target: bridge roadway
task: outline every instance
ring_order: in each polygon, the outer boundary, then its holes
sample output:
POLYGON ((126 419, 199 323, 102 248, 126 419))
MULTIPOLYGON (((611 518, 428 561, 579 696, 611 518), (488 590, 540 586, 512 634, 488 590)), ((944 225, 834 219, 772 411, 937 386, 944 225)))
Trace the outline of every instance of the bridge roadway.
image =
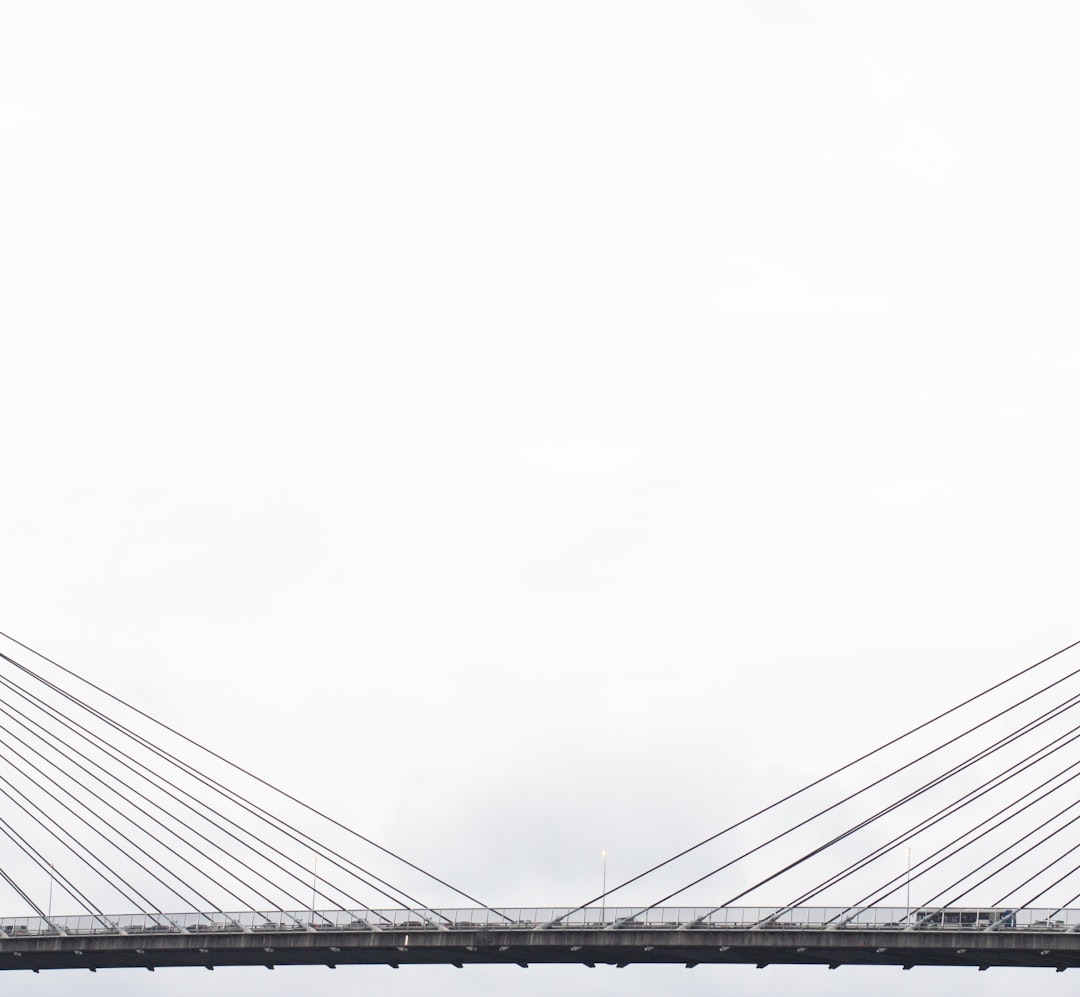
POLYGON ((350 964, 388 966, 498 964, 580 964, 584 965, 681 964, 689 968, 703 964, 750 963, 762 968, 771 964, 857 965, 1003 967, 1046 967, 1059 971, 1080 966, 1080 935, 1074 931, 845 928, 697 928, 529 927, 440 929, 395 927, 381 930, 290 930, 286 930, 75 934, 0 936, 0 969, 15 970, 195 967, 317 965, 332 967, 350 964))

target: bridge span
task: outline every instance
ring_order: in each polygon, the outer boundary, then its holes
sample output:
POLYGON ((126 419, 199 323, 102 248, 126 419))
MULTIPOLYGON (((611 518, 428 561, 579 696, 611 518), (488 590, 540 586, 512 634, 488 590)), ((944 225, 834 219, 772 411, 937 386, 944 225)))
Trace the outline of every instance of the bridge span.
POLYGON ((602 894, 575 908, 497 909, 37 652, 0 634, 0 700, 2 883, 32 916, 0 919, 0 970, 264 966, 539 964, 771 964, 954 966, 1080 967, 1080 874, 1074 828, 1080 819, 1080 712, 1080 667, 1058 660, 1072 672, 1033 674, 1080 642, 1021 669, 785 796, 682 849, 608 890, 605 865, 602 894), (668 869, 665 889, 682 884, 646 907, 611 906, 661 869, 668 869), (727 836, 726 849, 685 879, 672 866, 727 836), (726 900, 712 908, 666 907, 706 882, 726 900), (767 889, 792 895, 788 907, 734 907, 767 889), (32 668, 2 650, 5 639, 41 660, 32 668), (835 896, 860 897, 852 907, 809 907, 835 896), (999 898, 985 907, 962 907, 978 890, 999 898), (52 917, 54 890, 60 902, 86 914, 52 917), (1036 908, 1056 889, 1066 896, 1056 908, 1036 908), (434 907, 430 890, 443 899, 467 908, 434 907), (1036 690, 1009 686, 1028 674, 1036 690), (905 845, 909 862, 901 871, 895 857, 905 845), (108 906, 141 913, 107 917, 108 906), (881 907, 903 894, 906 907, 881 907), (844 772, 844 784, 817 789, 844 772))
POLYGON ((1017 910, 998 923, 983 915, 1001 913, 968 909, 969 918, 951 910, 932 921, 926 912, 898 912, 889 908, 865 909, 839 917, 843 908, 792 911, 770 921, 765 910, 741 908, 717 910, 654 909, 635 918, 631 909, 606 910, 324 911, 169 915, 149 921, 133 916, 98 918, 6 919, 0 923, 0 970, 19 970, 195 967, 317 965, 379 965, 397 968, 408 965, 505 965, 566 964, 628 966, 632 964, 680 964, 690 968, 707 964, 817 964, 835 968, 846 965, 1001 967, 1043 967, 1059 971, 1080 966, 1080 911, 1017 910))

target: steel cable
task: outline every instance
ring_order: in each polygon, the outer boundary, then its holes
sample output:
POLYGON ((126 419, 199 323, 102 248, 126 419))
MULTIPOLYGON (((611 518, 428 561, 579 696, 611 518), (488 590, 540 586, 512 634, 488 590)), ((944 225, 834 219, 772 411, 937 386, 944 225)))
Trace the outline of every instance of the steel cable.
MULTIPOLYGON (((0 706, 0 712, 12 719, 35 736, 44 741, 44 736, 31 728, 36 726, 47 735, 54 738, 74 756, 80 758, 99 769, 122 786, 126 790, 164 813, 186 830, 264 880, 269 885, 286 895, 295 902, 302 903, 272 880, 259 873, 249 865, 203 833, 163 807, 162 805, 68 743, 43 725, 37 723, 15 708, 0 706), (11 717, 9 710, 15 713, 18 717, 11 717)), ((186 844, 190 844, 189 839, 184 838, 179 832, 142 808, 129 797, 125 797, 121 792, 81 764, 73 760, 54 745, 47 745, 89 776, 107 788, 175 838, 186 844)), ((190 865, 243 906, 255 907, 208 874, 189 859, 183 857, 162 840, 158 839, 160 844, 186 864, 190 865)), ((208 853, 202 852, 201 857, 208 860, 245 888, 256 894, 259 898, 269 904, 275 904, 272 900, 208 853)), ((228 833, 180 799, 166 792, 166 794, 209 823, 216 829, 228 833)), ((306 887, 306 883, 293 873, 293 877, 306 887)), ((35 750, 20 738, 17 739, 31 750, 35 750)), ((34 751, 40 757, 44 757, 40 752, 34 751)), ((151 785, 155 784, 142 775, 151 785)), ((0 730, 7 730, 1 724, 0 730)), ((18 737, 9 731, 10 736, 18 737)), ((262 859, 262 854, 255 852, 262 859)), ((49 762, 56 767, 55 762, 49 762)))
MULTIPOLYGON (((265 840, 200 799, 159 773, 151 769, 142 762, 106 741, 100 736, 71 717, 66 716, 44 701, 23 689, 10 679, 0 676, 0 683, 8 686, 37 708, 107 755, 112 760, 116 761, 173 799, 185 806, 198 816, 239 843, 297 880, 301 879, 297 875, 261 853, 251 845, 197 810, 190 804, 161 787, 154 779, 158 779, 196 803, 201 807, 255 840, 263 847, 292 863, 303 868, 298 860, 288 855, 265 840), (136 771, 131 765, 137 766, 154 775, 152 779, 144 773, 136 771), (132 764, 122 760, 127 758, 132 764), (116 759, 115 755, 123 756, 116 759)), ((347 874, 385 896, 399 906, 404 907, 409 906, 398 897, 394 896, 353 872, 343 869, 347 874)), ((354 898, 339 886, 328 884, 334 890, 364 909, 371 910, 369 906, 354 898)), ((261 816, 250 808, 232 799, 219 789, 213 789, 227 801, 236 805, 257 817, 261 816)), ((199 772, 186 770, 174 761, 168 762, 205 785, 206 783, 199 772)), ((291 835, 262 818, 261 819, 275 830, 285 834, 301 845, 306 843, 291 835)), ((316 850, 320 847, 310 836, 308 842, 313 842, 315 853, 320 857, 326 857, 316 850)), ((339 868, 343 868, 330 857, 330 862, 339 868)), ((148 750, 156 747, 150 744, 148 750)))
MULTIPOLYGON (((988 725, 1074 676, 1080 673, 1080 668, 1072 672, 974 725, 876 780, 759 844, 638 911, 633 917, 659 906, 683 892, 723 871, 845 804, 988 725)), ((939 776, 809 852, 715 908, 716 911, 730 905, 751 891, 775 879, 908 802, 1009 743, 1057 715, 1065 704, 1076 705, 1080 698, 1078 693, 1034 720, 1026 722, 997 742, 983 749, 939 776)))
MULTIPOLYGON (((62 838, 39 817, 5 789, 0 788, 0 793, 17 806, 24 813, 33 820, 100 878, 104 880, 109 886, 146 916, 151 916, 149 911, 127 893, 116 881, 126 886, 150 907, 154 908, 153 903, 143 896, 139 891, 88 848, 80 843, 66 828, 9 782, 4 776, 0 775, 0 781, 11 788, 17 795, 26 799, 32 809, 37 811, 90 855, 88 859, 62 838), (102 872, 95 863, 99 864, 109 875, 102 872), (114 877, 115 881, 108 876, 114 877)), ((163 913, 157 909, 158 914, 163 913)))
MULTIPOLYGON (((488 911, 499 913, 478 899, 394 852, 258 776, 126 701, 4 632, 0 630, 0 636, 16 644, 77 680, 193 746, 326 821, 453 892, 488 911)), ((26 667, 15 663, 18 668, 26 667)))
MULTIPOLYGON (((113 803, 109 802, 92 789, 65 771, 54 761, 38 749, 29 744, 0 722, 0 730, 15 740, 34 755, 54 768, 95 799, 130 823, 145 835, 152 838, 172 855, 217 886, 243 906, 247 903, 231 890, 208 873, 198 865, 178 852, 157 834, 150 832, 113 803)), ((84 766, 61 754, 65 761, 75 765, 78 769, 94 779, 157 826, 181 841, 185 840, 172 828, 111 786, 84 766)), ((207 897, 185 881, 157 857, 140 848, 140 850, 192 892, 219 913, 225 913, 207 897)), ((228 869, 211 856, 204 853, 200 856, 232 876, 228 869)), ((183 825, 207 842, 213 844, 210 840, 185 824, 183 825)), ((129 790, 148 802, 155 804, 142 794, 125 785, 129 790)), ((6 709, 0 705, 0 713, 8 715, 6 709)), ((13 749, 13 753, 18 757, 26 759, 20 753, 13 749)), ((249 885, 235 877, 243 885, 250 889, 249 885)), ((42 771, 27 761, 35 771, 42 771)), ((273 903, 266 897, 261 897, 269 903, 273 903)), ((54 746, 50 746, 54 751, 58 750, 54 746)), ((50 778, 43 773, 43 778, 50 778)))
MULTIPOLYGON (((915 881, 1000 828, 1020 814, 1046 799, 1062 788, 1080 777, 1080 773, 1074 774, 1022 806, 1013 814, 1002 816, 1010 809, 1028 797, 1033 796, 1052 782, 1080 764, 1080 762, 1074 762, 1025 794, 992 814, 943 845, 915 865, 916 873, 909 881, 915 881), (970 837, 967 842, 962 839, 970 837)), ((873 906, 881 902, 898 888, 899 883, 907 879, 907 873, 899 873, 874 890, 878 895, 872 898, 870 893, 857 901, 852 907, 865 905, 873 906)))
MULTIPOLYGON (((121 839, 171 876, 194 895, 208 904, 213 904, 210 900, 162 862, 159 858, 148 851, 68 789, 0 737, 0 746, 5 748, 48 783, 63 793, 95 817, 121 839)), ((103 832, 74 812, 69 810, 73 814, 94 830, 100 837, 127 857, 184 903, 190 904, 190 900, 146 866, 122 849, 103 832)), ((135 826, 140 832, 149 837, 154 837, 129 816, 108 802, 77 780, 69 776, 72 782, 114 813, 135 826)), ((55 800, 51 793, 44 789, 42 783, 37 783, 38 787, 55 800)), ((0 731, 12 735, 1 723, 0 731)))
MULTIPOLYGON (((557 923, 620 890, 671 864, 725 835, 741 827, 878 754, 924 730, 1080 645, 1080 641, 1075 641, 1032 664, 1023 668, 920 724, 893 738, 766 806, 637 874, 557 918, 551 923, 557 923)), ((813 816, 813 820, 847 801, 846 799, 813 816)), ((1061 679, 1039 691, 1037 695, 1066 679, 1061 679)), ((1077 674, 1078 669, 1065 678, 1077 674)), ((859 793, 877 784, 873 783, 859 793)))
MULTIPOLYGON (((45 857, 36 849, 5 820, 0 816, 0 831, 43 871, 50 875, 50 879, 59 880, 63 889, 78 903, 82 904, 88 915, 104 918, 103 912, 61 872, 57 872, 52 864, 47 864, 45 857)), ((31 905, 38 909, 34 903, 30 900, 31 905)))
MULTIPOLYGON (((163 775, 151 769, 138 759, 106 741, 101 736, 74 719, 61 713, 52 706, 21 687, 8 678, 0 676, 0 683, 14 691, 30 704, 103 753, 112 761, 116 762, 212 826, 299 882, 306 886, 306 882, 295 873, 281 865, 232 832, 203 813, 186 800, 160 785, 157 780, 191 800, 223 821, 252 838, 262 847, 296 865, 303 868, 297 859, 293 858, 194 795, 163 775), (146 770, 140 773, 139 768, 146 770)), ((281 887, 217 843, 216 847, 229 857, 277 889, 281 887)), ((402 907, 408 906, 397 897, 386 893, 373 884, 367 882, 353 873, 348 873, 402 907)), ((372 909, 333 884, 327 883, 331 890, 341 894, 363 909, 372 909)), ((269 903, 273 903, 258 890, 253 890, 269 903)), ((101 765, 103 771, 109 771, 101 765)), ((21 716, 27 716, 19 711, 21 716)))
MULTIPOLYGON (((193 766, 133 731, 109 716, 1 652, 0 658, 6 660, 50 689, 169 763, 278 831, 313 849, 322 849, 328 861, 343 868, 335 859, 339 859, 368 877, 386 886, 412 901, 417 913, 427 910, 446 920, 443 915, 349 859, 319 842, 314 837, 284 821, 230 788, 201 772, 193 766), (298 835, 306 840, 300 842, 298 835)), ((407 906, 401 900, 377 886, 368 882, 355 872, 343 870, 401 906, 407 906)), ((491 911, 506 919, 499 911, 491 911)))
MULTIPOLYGON (((1048 743, 927 817, 917 822, 838 872, 805 891, 797 899, 777 910, 770 920, 806 903, 824 891, 863 869, 901 845, 949 818, 1074 742, 1080 739, 1080 724, 1048 743), (1053 742, 1064 740, 1052 748, 1053 742)), ((992 819, 1036 792, 1080 764, 1077 760, 1044 782, 1023 794, 986 820, 992 819)), ((981 827, 981 823, 965 831, 939 850, 943 850, 981 827)), ((902 873, 871 892, 877 892, 899 879, 904 879, 906 874, 902 873)), ((851 904, 851 909, 860 906, 866 898, 851 904)), ((920 864, 929 861, 932 855, 921 860, 920 864)))

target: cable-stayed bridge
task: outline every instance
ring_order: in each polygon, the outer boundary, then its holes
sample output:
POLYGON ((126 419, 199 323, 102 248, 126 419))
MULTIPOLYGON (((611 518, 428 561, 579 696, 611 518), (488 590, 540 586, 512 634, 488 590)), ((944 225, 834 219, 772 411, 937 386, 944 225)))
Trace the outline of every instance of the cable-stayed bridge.
POLYGON ((768 921, 771 911, 757 908, 726 908, 721 917, 702 908, 654 908, 648 917, 633 918, 628 909, 585 910, 527 909, 481 909, 432 912, 403 910, 357 911, 241 912, 214 917, 203 914, 172 914, 152 923, 128 915, 106 919, 106 924, 87 918, 7 919, 0 954, 0 969, 129 968, 307 965, 330 967, 353 964, 382 966, 500 964, 525 968, 535 964, 571 963, 586 966, 673 963, 687 966, 724 963, 844 965, 1049 967, 1059 971, 1080 966, 1080 911, 1037 909, 1009 912, 1008 923, 991 928, 1001 911, 951 910, 923 923, 894 908, 871 908, 853 912, 838 907, 795 910, 781 921, 768 921), (446 920, 421 919, 436 912, 446 920))
POLYGON ((1074 782, 1080 775, 1080 665, 1075 644, 1015 672, 748 816, 744 816, 574 907, 495 907, 255 775, 19 642, 0 636, 0 872, 11 913, 0 919, 0 969, 318 965, 504 964, 508 965, 676 963, 691 967, 713 963, 936 966, 1080 968, 1080 803, 1074 782))

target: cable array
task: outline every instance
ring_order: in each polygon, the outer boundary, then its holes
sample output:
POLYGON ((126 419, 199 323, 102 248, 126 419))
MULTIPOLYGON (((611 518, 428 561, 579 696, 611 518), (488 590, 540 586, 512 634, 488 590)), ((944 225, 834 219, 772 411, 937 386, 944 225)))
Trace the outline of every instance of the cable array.
MULTIPOLYGON (((9 846, 0 879, 37 917, 51 919, 54 898, 110 928, 109 911, 120 909, 158 924, 172 924, 170 912, 197 912, 211 919, 252 911, 314 927, 331 912, 355 911, 377 923, 387 905, 414 912, 418 923, 437 927, 451 918, 418 895, 431 887, 504 920, 508 917, 422 867, 16 640, 0 635, 26 653, 0 651, 0 834, 9 846)), ((654 902, 635 908, 630 920, 709 885, 723 902, 694 916, 703 919, 741 902, 766 902, 760 923, 767 927, 812 904, 829 908, 828 922, 842 927, 867 907, 896 906, 900 923, 921 924, 954 907, 975 905, 1005 923, 1015 908, 1036 906, 1053 893, 1076 894, 1050 911, 1049 918, 1080 898, 1080 796, 1080 669, 1073 655, 1077 641, 999 681, 749 815, 722 828, 554 919, 553 926, 650 877, 666 876, 719 848, 726 852, 684 881, 668 884, 654 902), (907 851, 907 868, 896 868, 900 851, 907 851)))
POLYGON ((317 922, 320 908, 364 912, 378 921, 380 906, 412 910, 423 923, 439 924, 446 917, 401 883, 401 873, 479 908, 491 909, 471 895, 166 724, 6 634, 0 635, 44 664, 40 665, 0 651, 0 794, 4 801, 0 832, 12 846, 20 877, 48 883, 49 899, 19 883, 11 868, 0 869, 3 880, 37 916, 51 918, 54 888, 59 902, 102 921, 110 904, 166 924, 169 911, 194 911, 223 916, 230 910, 279 912, 299 923, 298 910, 317 922), (360 845, 373 854, 389 872, 355 856, 360 845), (55 680, 44 672, 45 665, 60 672, 55 680))
POLYGON ((788 903, 767 907, 761 923, 765 926, 809 905, 837 907, 833 921, 844 924, 865 907, 891 904, 902 909, 901 919, 925 920, 948 908, 972 904, 1004 909, 1034 906, 1075 877, 1080 888, 1080 861, 1070 863, 1080 850, 1074 841, 1080 806, 1073 781, 1080 777, 1080 718, 1080 669, 1071 653, 1080 643, 1075 641, 764 807, 668 857, 575 908, 574 913, 607 901, 613 895, 662 871, 670 878, 673 865, 732 841, 721 861, 667 890, 651 904, 635 907, 633 918, 670 903, 707 883, 721 884, 725 899, 704 917, 740 902, 767 903, 793 887, 788 903), (908 851, 908 868, 897 870, 897 851, 908 851), (910 905, 913 887, 920 903, 910 905))

